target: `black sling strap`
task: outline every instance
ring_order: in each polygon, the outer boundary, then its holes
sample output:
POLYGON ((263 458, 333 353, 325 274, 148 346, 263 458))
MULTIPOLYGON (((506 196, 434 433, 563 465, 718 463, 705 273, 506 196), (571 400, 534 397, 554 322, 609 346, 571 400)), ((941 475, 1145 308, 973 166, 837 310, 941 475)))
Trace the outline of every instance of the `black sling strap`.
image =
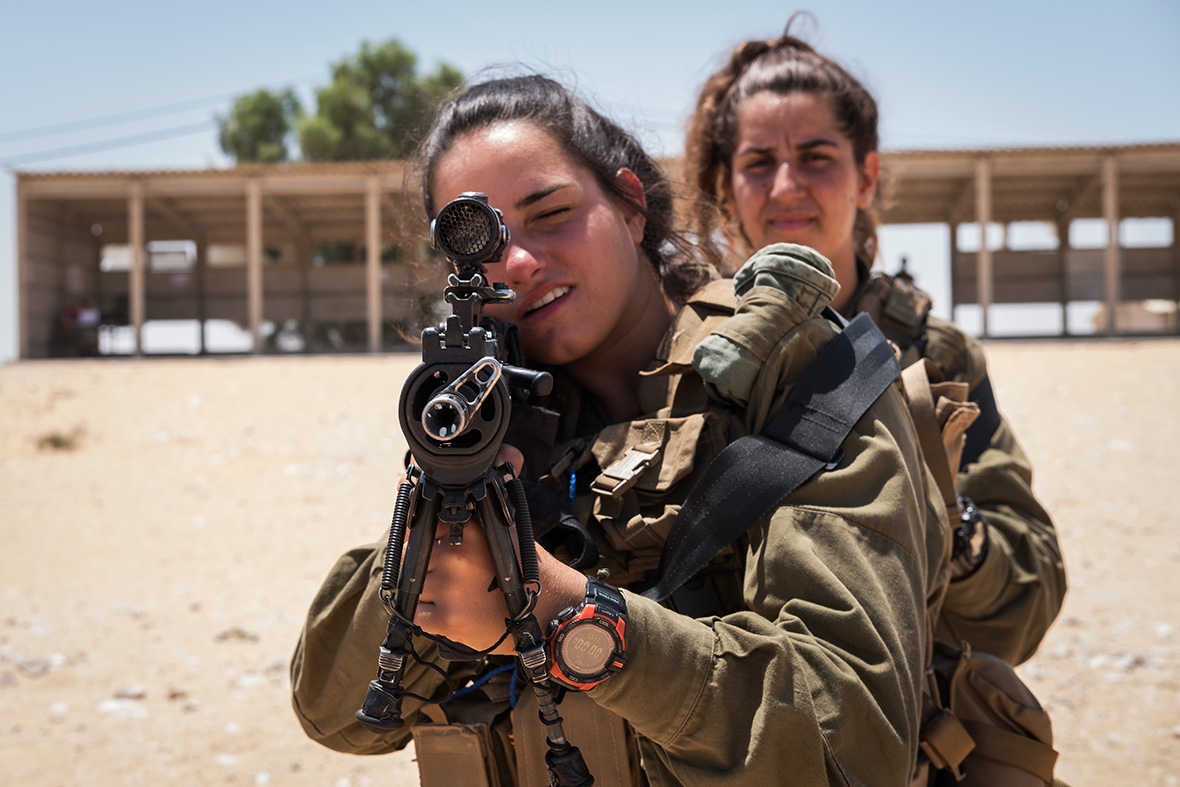
POLYGON ((719 553, 821 469, 834 467, 842 457, 839 448, 858 420, 898 376, 900 369, 889 342, 867 314, 860 314, 823 348, 788 396, 780 411, 760 435, 743 436, 726 447, 712 462, 682 508, 662 553, 659 568, 643 595, 661 602, 704 568, 719 553))
POLYGON ((1001 423, 1000 417, 989 377, 985 375, 982 381, 970 395, 969 399, 980 406, 980 415, 965 432, 965 441, 961 456, 961 466, 964 467, 977 461, 990 444, 991 440, 1001 423))

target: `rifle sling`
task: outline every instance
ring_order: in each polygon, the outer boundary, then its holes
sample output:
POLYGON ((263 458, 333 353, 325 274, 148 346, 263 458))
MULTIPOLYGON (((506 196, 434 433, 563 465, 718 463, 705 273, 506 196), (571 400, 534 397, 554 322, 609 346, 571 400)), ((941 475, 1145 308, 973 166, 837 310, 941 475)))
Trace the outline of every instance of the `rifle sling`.
POLYGON ((641 595, 661 602, 708 565, 722 550, 781 503, 792 492, 824 468, 831 469, 841 460, 840 447, 859 419, 899 375, 900 369, 891 345, 866 313, 850 321, 820 352, 788 396, 783 406, 761 434, 744 436, 729 444, 709 465, 699 483, 693 489, 672 528, 655 575, 641 595))
POLYGON ((967 430, 965 442, 962 452, 961 465, 964 467, 977 461, 990 444, 992 438, 1001 424, 1001 417, 998 410, 990 378, 986 375, 975 390, 970 393, 969 400, 978 404, 980 408, 980 415, 967 430))

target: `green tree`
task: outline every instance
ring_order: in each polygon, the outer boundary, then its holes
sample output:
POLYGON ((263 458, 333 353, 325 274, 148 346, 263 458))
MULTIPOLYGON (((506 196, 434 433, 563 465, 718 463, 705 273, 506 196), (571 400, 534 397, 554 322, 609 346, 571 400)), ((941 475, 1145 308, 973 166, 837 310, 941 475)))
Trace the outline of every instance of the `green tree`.
POLYGON ((330 85, 317 91, 317 110, 315 115, 304 118, 297 129, 303 158, 314 161, 362 160, 386 158, 392 156, 392 147, 387 138, 377 129, 377 116, 370 96, 361 86, 338 79, 330 85))
POLYGON ((287 89, 277 93, 265 89, 237 98, 228 116, 217 116, 220 129, 219 141, 223 151, 234 158, 237 163, 269 163, 285 161, 289 158, 287 141, 302 113, 302 108, 293 90, 287 89))
POLYGON ((334 65, 332 69, 332 84, 317 91, 317 113, 303 119, 297 128, 303 157, 309 160, 352 160, 378 158, 403 158, 409 155, 429 124, 438 103, 464 80, 456 68, 444 63, 432 74, 418 76, 416 55, 394 38, 376 47, 365 41, 357 54, 334 65))

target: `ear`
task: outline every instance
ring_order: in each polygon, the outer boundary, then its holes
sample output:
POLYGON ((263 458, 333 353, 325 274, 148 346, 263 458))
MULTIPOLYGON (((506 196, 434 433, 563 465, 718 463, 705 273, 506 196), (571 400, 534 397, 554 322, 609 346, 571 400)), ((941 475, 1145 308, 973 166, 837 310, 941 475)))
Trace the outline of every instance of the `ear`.
MULTIPOLYGON (((724 167, 722 176, 719 181, 719 198, 717 206, 720 212, 721 226, 729 252, 738 254, 741 258, 736 261, 739 263, 755 251, 755 246, 750 240, 736 212, 736 202, 731 168, 724 167)), ((731 276, 734 269, 731 264, 729 271, 731 276)))
POLYGON ((636 174, 628 168, 620 168, 616 174, 616 182, 626 195, 626 200, 621 204, 634 244, 642 243, 646 221, 643 211, 647 208, 645 190, 643 185, 636 174))
POLYGON ((729 168, 725 167, 722 171, 722 175, 719 179, 719 207, 727 219, 734 211, 733 207, 736 203, 734 193, 732 173, 729 168))
POLYGON ((870 207, 874 199, 880 175, 880 159, 878 153, 870 152, 866 156, 862 169, 860 183, 858 189, 857 204, 859 208, 866 209, 870 207))

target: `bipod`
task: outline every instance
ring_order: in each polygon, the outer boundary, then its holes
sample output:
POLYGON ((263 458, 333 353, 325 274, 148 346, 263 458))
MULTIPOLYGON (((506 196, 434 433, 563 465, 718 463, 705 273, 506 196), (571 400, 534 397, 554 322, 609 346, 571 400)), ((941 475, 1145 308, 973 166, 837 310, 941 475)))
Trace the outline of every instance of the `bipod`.
POLYGON ((402 683, 406 657, 412 653, 413 621, 432 553, 437 521, 450 524, 450 544, 461 544, 464 528, 474 513, 482 526, 496 573, 495 581, 505 600, 508 613, 505 629, 512 636, 519 668, 536 693, 549 749, 545 757, 553 787, 590 787, 594 782, 578 749, 566 740, 549 673, 544 634, 533 611, 541 586, 530 515, 522 484, 508 464, 487 470, 477 481, 464 487, 443 487, 412 466, 409 479, 399 487, 381 585, 381 597, 391 615, 386 637, 380 648, 377 678, 371 681, 363 706, 355 715, 368 730, 382 734, 404 727, 400 706, 406 693, 402 683), (512 527, 516 527, 519 562, 512 540, 512 527))

